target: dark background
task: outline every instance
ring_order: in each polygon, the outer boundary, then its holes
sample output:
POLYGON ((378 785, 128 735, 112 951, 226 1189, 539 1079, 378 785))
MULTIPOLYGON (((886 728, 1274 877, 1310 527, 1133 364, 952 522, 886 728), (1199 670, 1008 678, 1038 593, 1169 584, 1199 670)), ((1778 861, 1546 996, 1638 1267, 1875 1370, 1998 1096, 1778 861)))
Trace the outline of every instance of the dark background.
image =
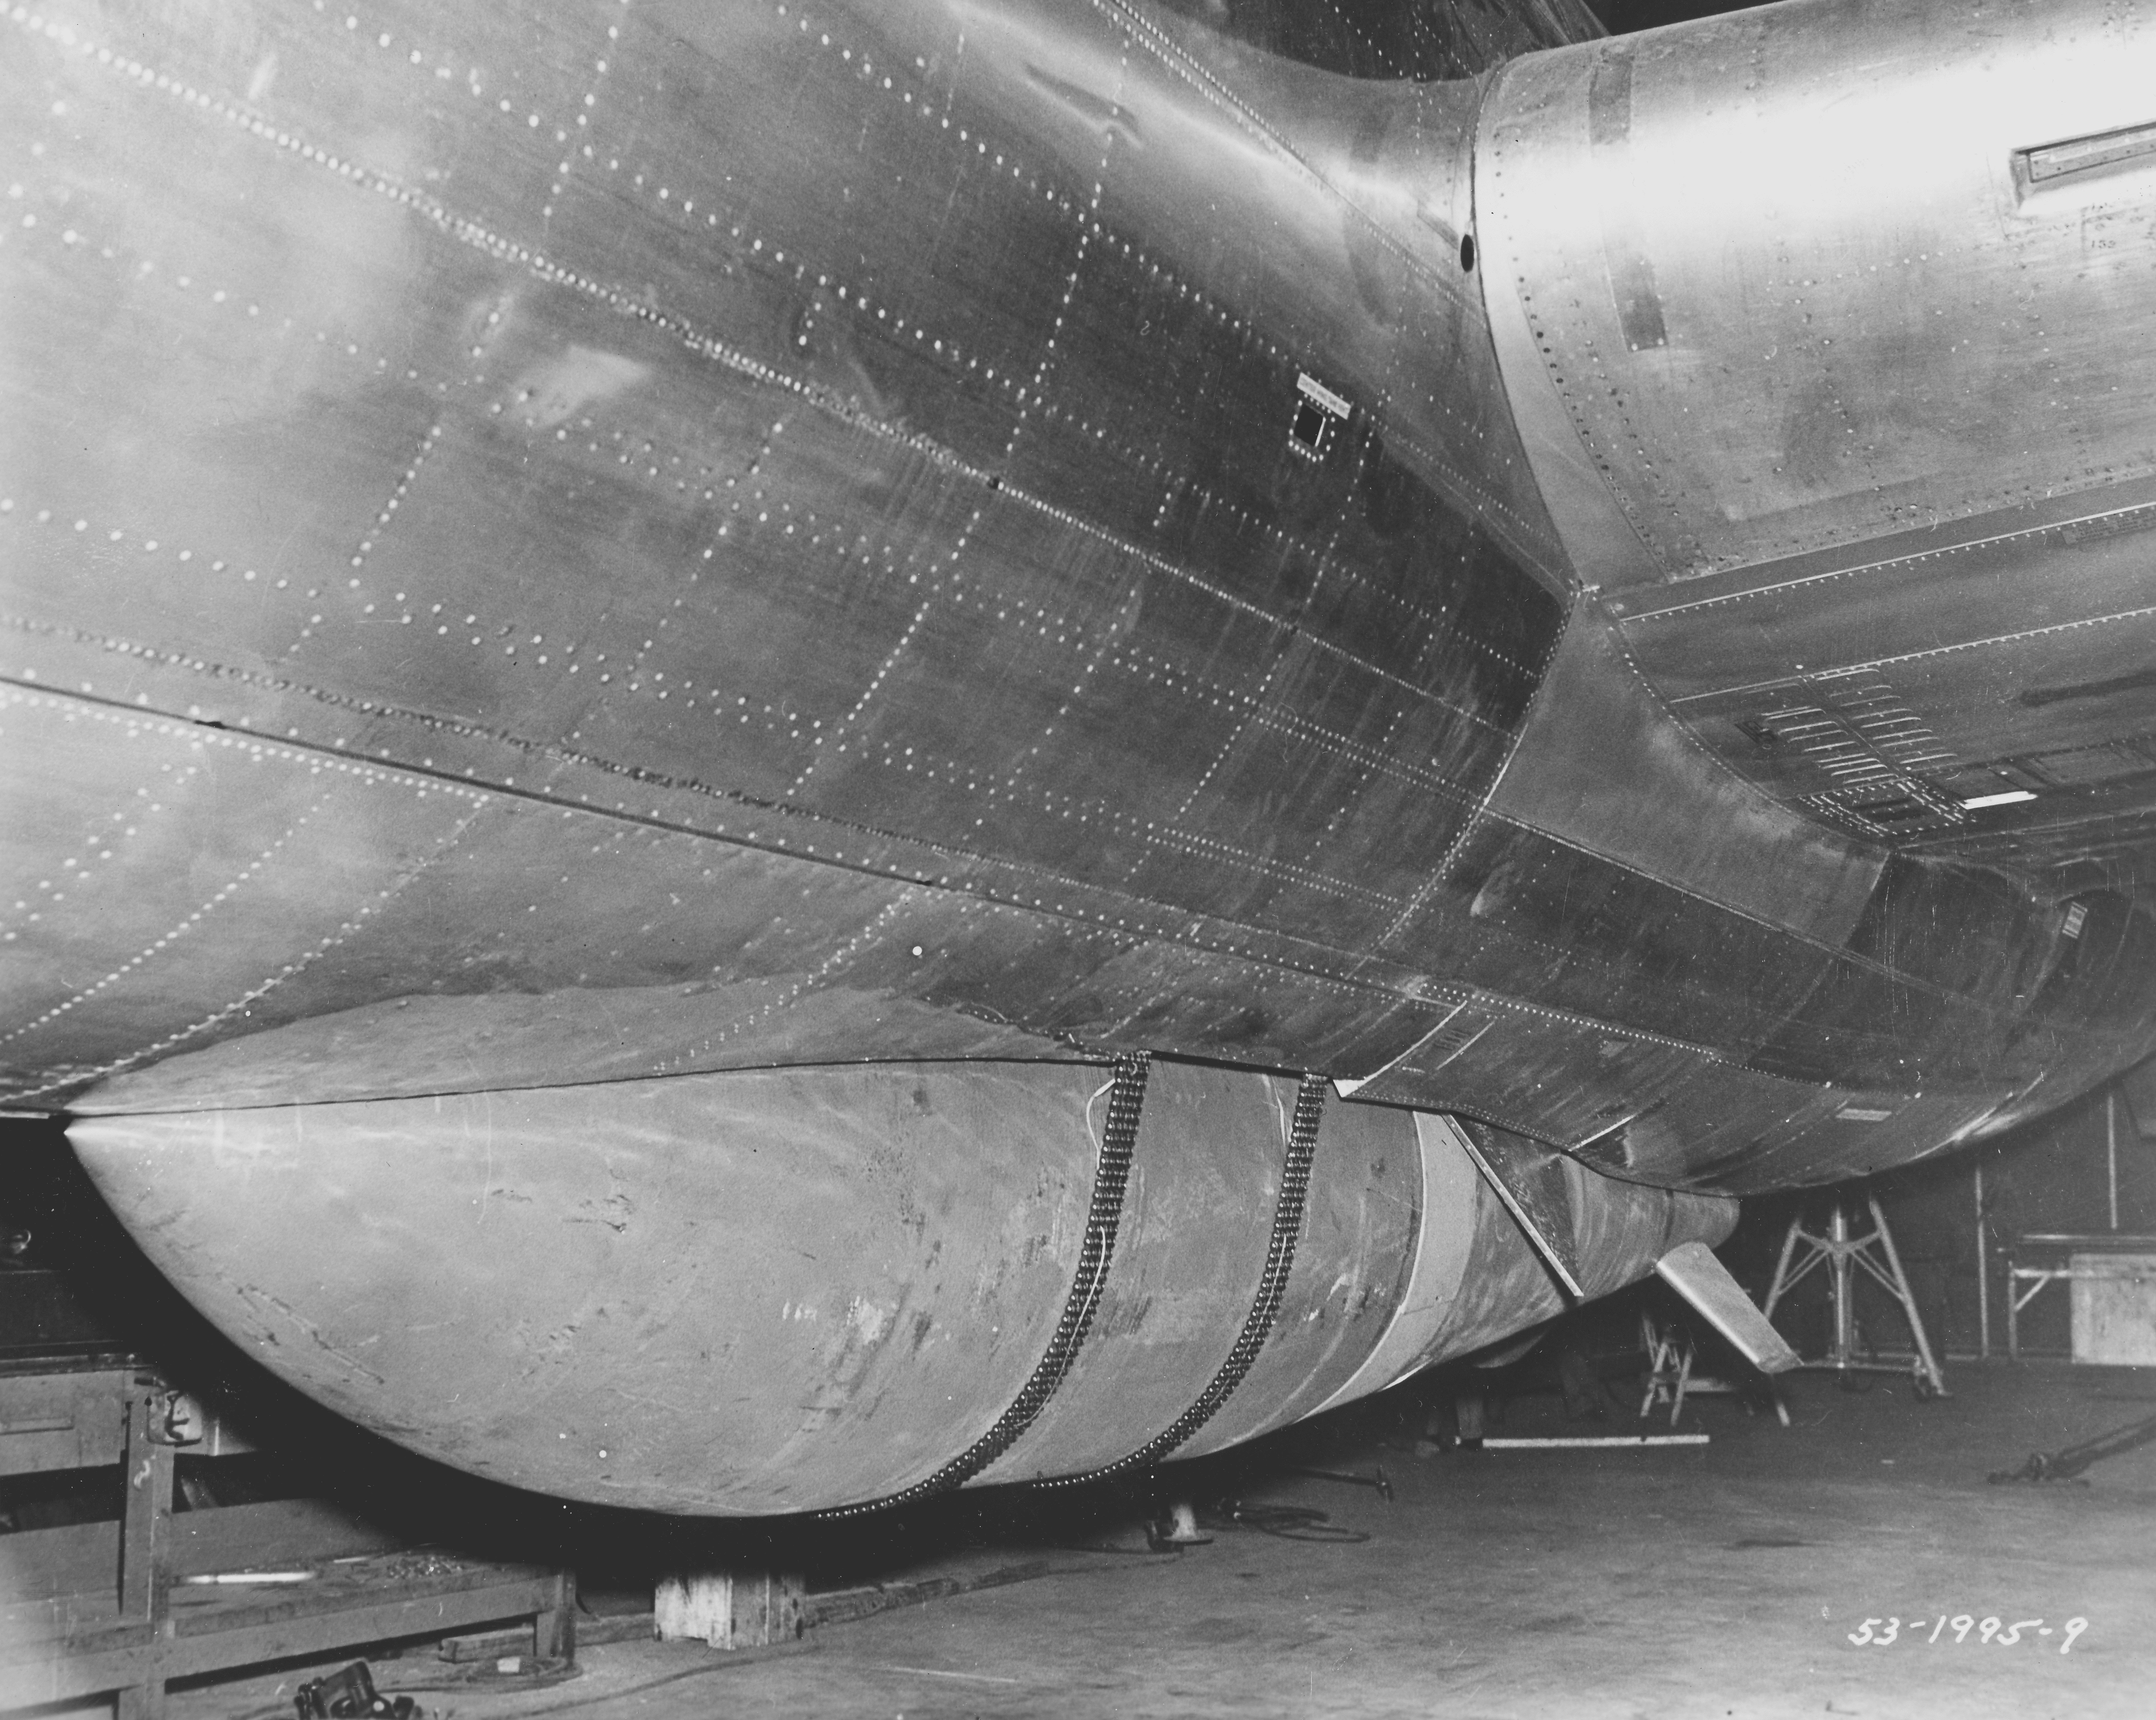
POLYGON ((1721 3, 1702 3, 1702 0, 1587 0, 1590 8, 1613 33, 1625 33, 1714 15, 1741 8, 1721 3))

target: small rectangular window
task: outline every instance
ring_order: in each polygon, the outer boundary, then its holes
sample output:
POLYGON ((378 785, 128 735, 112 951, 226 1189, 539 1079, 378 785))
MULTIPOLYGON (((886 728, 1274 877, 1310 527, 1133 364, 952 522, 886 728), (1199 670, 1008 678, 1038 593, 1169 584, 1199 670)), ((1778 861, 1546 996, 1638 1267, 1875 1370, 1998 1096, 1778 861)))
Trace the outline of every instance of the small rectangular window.
POLYGON ((1337 427, 1348 417, 1351 408, 1348 400, 1305 372, 1298 377, 1298 397, 1295 415, 1291 425, 1291 447, 1311 460, 1321 460, 1328 450, 1337 427))
POLYGON ((1314 453, 1322 449, 1327 420, 1325 413, 1312 403, 1306 399, 1299 402, 1291 429, 1296 440, 1306 449, 1314 453))

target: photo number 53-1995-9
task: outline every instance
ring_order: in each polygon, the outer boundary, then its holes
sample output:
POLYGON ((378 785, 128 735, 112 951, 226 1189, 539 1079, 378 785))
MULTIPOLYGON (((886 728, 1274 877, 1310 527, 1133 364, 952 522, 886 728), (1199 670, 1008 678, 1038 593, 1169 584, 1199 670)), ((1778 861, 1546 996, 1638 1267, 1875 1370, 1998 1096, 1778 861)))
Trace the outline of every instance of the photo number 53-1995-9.
POLYGON ((1936 1620, 1867 1618, 1846 1635, 1852 1646, 1883 1647, 1902 1644, 2015 1646, 2025 1641, 2046 1644, 2056 1635, 2059 1636, 2058 1652, 2066 1655, 2088 1627, 2089 1620, 2077 1615, 2055 1627, 2039 1617, 2008 1622, 1995 1615, 1979 1618, 1967 1613, 1938 1616, 1936 1620))

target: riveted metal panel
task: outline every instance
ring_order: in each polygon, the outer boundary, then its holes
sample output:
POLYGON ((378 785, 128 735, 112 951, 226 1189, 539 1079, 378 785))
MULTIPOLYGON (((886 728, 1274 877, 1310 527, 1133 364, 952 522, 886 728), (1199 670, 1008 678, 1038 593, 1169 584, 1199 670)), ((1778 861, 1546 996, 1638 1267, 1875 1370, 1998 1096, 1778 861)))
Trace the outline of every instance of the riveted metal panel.
POLYGON ((1482 123, 1479 201, 1502 215, 1508 285, 1525 310, 1544 395, 1535 398, 1517 341, 1505 347, 1507 377, 1527 417, 1544 418, 1553 392, 1586 458, 1546 458, 1553 437, 1529 435, 1529 449, 1584 577, 1595 583, 1694 576, 2148 474, 2156 362, 2138 329, 2137 288, 2156 254, 2156 157, 2134 149, 2048 149, 2148 125, 2156 24, 2089 0, 1995 15, 1929 0, 1851 8, 1825 0, 1799 3, 1559 51, 1499 80, 1482 123), (1612 506, 1649 548, 1651 567, 1589 522, 1612 506), (2058 172, 2032 178, 2031 150, 2058 172))

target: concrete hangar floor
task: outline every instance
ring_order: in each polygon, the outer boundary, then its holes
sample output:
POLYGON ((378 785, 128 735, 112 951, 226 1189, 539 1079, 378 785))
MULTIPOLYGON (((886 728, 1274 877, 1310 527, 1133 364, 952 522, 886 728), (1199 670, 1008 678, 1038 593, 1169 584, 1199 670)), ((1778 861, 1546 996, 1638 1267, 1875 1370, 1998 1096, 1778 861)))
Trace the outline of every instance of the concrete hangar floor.
MULTIPOLYGON (((2156 1381, 2145 1371, 2028 1362, 1953 1366, 1946 1401, 1918 1402, 1904 1379, 1881 1377, 1856 1394, 1815 1373, 1788 1379, 1789 1428, 1727 1398, 1691 1399, 1681 1425, 1710 1443, 1642 1450, 1465 1450, 1418 1437, 1450 1411, 1428 1380, 1224 1461, 1169 1468, 1154 1492, 1041 1507, 1006 1493, 975 1499, 938 1529, 947 1550, 927 1562, 857 1543, 852 1552, 875 1567, 809 1578, 934 1599, 812 1629, 797 1646, 725 1654, 694 1643, 602 1642, 581 1649, 575 1677, 541 1689, 444 1684, 431 1648, 372 1662, 378 1684, 457 1720, 688 1720, 706 1716, 1466 1716, 1470 1717, 2148 1716, 2156 1692, 2156 1445, 2094 1463, 2078 1482, 1989 1484, 1986 1476, 2156 1414, 2156 1381), (1143 1519, 1178 1497, 1194 1501, 1206 1544, 1149 1552, 1143 1519), (1392 1496, 1309 1471, 1373 1476, 1382 1467, 1392 1496)), ((1492 1436, 1668 1430, 1666 1412, 1639 1424, 1628 1379, 1599 1423, 1568 1420, 1553 1388, 1510 1399, 1492 1436)), ((287 1714, 300 1670, 172 1695, 174 1720, 287 1714)), ((649 1606, 644 1596, 585 1575, 588 1608, 649 1606)))

